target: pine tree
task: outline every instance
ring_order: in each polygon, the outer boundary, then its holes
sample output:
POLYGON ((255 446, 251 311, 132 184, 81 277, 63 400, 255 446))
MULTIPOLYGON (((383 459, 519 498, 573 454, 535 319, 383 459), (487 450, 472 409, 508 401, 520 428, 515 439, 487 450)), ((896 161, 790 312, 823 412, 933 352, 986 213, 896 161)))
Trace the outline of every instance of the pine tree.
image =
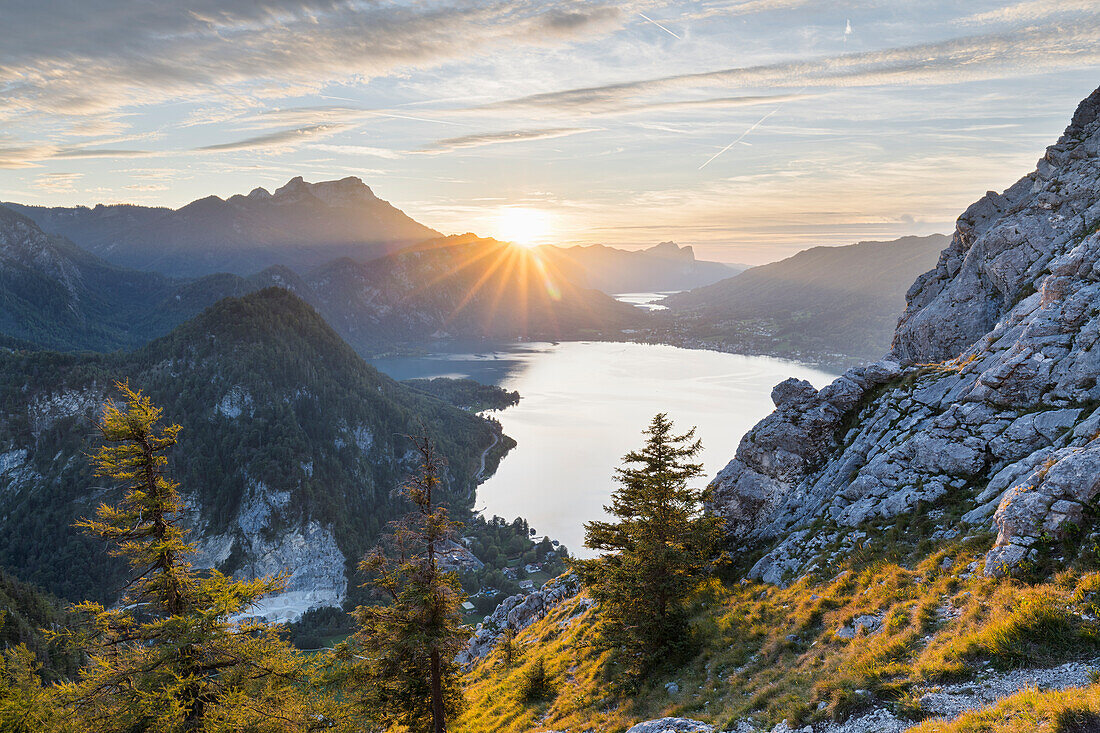
POLYGON ((692 461, 703 448, 693 429, 682 435, 674 435, 672 422, 662 413, 655 416, 644 433, 648 437, 642 450, 628 452, 615 476, 620 487, 612 494, 612 503, 604 509, 618 520, 586 522, 586 546, 605 553, 594 559, 572 561, 572 565, 600 605, 599 644, 614 651, 614 657, 632 681, 642 678, 661 665, 674 663, 689 647, 685 603, 715 550, 719 535, 720 521, 703 513, 704 490, 689 487, 688 482, 702 474, 702 465, 692 461))
POLYGON ((97 475, 118 483, 124 493, 118 505, 101 504, 94 519, 83 519, 76 525, 109 542, 113 555, 127 559, 135 573, 117 607, 109 610, 93 602, 80 603, 74 609, 88 620, 84 626, 58 635, 87 653, 88 662, 77 680, 60 685, 60 699, 66 703, 61 730, 177 733, 222 730, 281 731, 312 730, 330 727, 329 719, 319 712, 322 702, 308 683, 309 663, 278 637, 275 629, 256 623, 233 623, 265 595, 283 587, 282 579, 233 580, 215 570, 199 574, 188 561, 194 550, 179 522, 184 506, 176 484, 166 474, 167 454, 176 444, 180 426, 158 427, 162 413, 146 396, 123 383, 115 383, 127 403, 123 407, 107 401, 98 428, 105 443, 93 457, 97 475))
POLYGON ((360 570, 370 578, 365 585, 384 598, 385 604, 360 606, 353 612, 359 627, 345 653, 353 649, 355 662, 349 680, 363 716, 388 725, 402 725, 414 733, 444 733, 447 720, 461 710, 463 700, 455 656, 461 651, 466 634, 461 627, 461 605, 466 599, 455 573, 441 571, 436 558, 440 543, 454 535, 457 524, 449 519, 446 509, 436 505, 444 463, 428 437, 410 437, 421 458, 417 474, 401 488, 415 508, 409 515, 390 525, 388 533, 360 564, 360 570))

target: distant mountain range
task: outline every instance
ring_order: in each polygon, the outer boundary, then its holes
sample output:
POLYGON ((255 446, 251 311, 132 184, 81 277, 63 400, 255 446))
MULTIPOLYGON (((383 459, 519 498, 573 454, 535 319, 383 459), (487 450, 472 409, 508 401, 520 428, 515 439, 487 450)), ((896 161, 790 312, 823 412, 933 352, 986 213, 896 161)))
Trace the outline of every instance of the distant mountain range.
POLYGON ((239 298, 226 298, 168 335, 136 351, 110 354, 0 353, 0 565, 60 596, 112 601, 124 579, 125 565, 104 555, 102 544, 73 529, 72 522, 109 498, 92 474, 87 455, 95 445, 92 425, 103 401, 113 395, 113 380, 128 379, 165 409, 166 418, 183 425, 178 448, 171 457, 172 469, 193 512, 190 520, 203 562, 249 577, 291 570, 289 587, 263 608, 272 617, 290 618, 313 606, 338 604, 356 587, 347 571, 375 541, 381 528, 404 509, 392 490, 416 466, 407 435, 425 429, 448 460, 445 500, 460 513, 471 507, 484 451, 489 475, 510 443, 492 423, 382 375, 357 356, 311 307, 286 290, 270 288, 239 298))
POLYGON ((362 354, 372 354, 402 345, 418 345, 446 338, 559 339, 606 336, 640 324, 645 314, 598 291, 575 286, 563 274, 527 249, 469 235, 436 239, 364 263, 350 258, 335 259, 302 275, 285 266, 273 266, 247 277, 224 273, 187 280, 114 266, 57 235, 48 235, 29 218, 0 205, 0 344, 16 348, 46 348, 66 351, 132 349, 168 331, 224 297, 239 296, 270 286, 285 287, 316 307, 333 327, 362 354))
POLYGON ((420 224, 376 195, 357 177, 310 184, 298 176, 272 193, 258 187, 247 195, 236 195, 224 200, 216 196, 199 199, 179 209, 127 205, 63 208, 3 204, 31 218, 45 231, 63 236, 82 248, 116 265, 179 277, 195 277, 222 272, 249 275, 272 265, 284 265, 302 273, 342 257, 365 261, 427 239, 440 237, 440 233, 420 224))
POLYGON ((0 205, 0 336, 11 346, 44 348, 71 351, 90 350, 103 351, 140 346, 151 338, 164 333, 220 298, 242 289, 234 278, 216 277, 206 282, 190 283, 154 273, 125 269, 111 264, 83 250, 61 236, 47 235, 30 219, 0 205))
POLYGON ((920 237, 906 237, 888 242, 863 242, 847 246, 811 248, 786 259, 747 270, 729 279, 664 299, 675 321, 664 334, 670 340, 746 353, 761 353, 842 364, 877 359, 889 350, 893 333, 905 304, 905 292, 916 277, 933 268, 950 239, 945 234, 920 237))
POLYGON ((647 249, 630 251, 600 245, 578 246, 564 248, 550 245, 539 248, 539 253, 577 283, 611 294, 686 290, 712 284, 745 270, 747 266, 696 260, 692 246, 679 246, 673 242, 663 242, 647 249))

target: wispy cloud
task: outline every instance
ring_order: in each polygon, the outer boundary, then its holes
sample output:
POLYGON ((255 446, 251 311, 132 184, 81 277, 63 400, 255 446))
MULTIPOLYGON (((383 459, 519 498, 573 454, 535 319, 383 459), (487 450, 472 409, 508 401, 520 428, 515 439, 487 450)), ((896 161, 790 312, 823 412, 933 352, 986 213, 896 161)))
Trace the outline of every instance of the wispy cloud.
POLYGON ((608 114, 631 104, 643 107, 646 103, 636 100, 655 95, 711 88, 845 88, 886 85, 939 85, 1010 77, 1026 70, 1031 74, 1100 63, 1100 18, 1070 27, 1038 27, 1009 32, 962 37, 939 42, 827 57, 823 59, 731 68, 535 94, 484 105, 482 109, 544 109, 573 114, 608 114), (1057 47, 1058 53, 1050 53, 1051 46, 1057 47))
POLYGON ((622 24, 622 12, 614 3, 559 0, 549 11, 540 0, 408 4, 382 0, 365 4, 330 0, 267 0, 245 3, 199 0, 186 3, 149 3, 142 0, 106 0, 74 4, 60 14, 48 4, 18 3, 6 10, 0 46, 0 119, 43 114, 75 117, 116 114, 122 108, 184 98, 284 98, 320 89, 329 82, 367 79, 402 68, 427 67, 509 46, 550 46, 608 32, 622 24))
POLYGON ((461 149, 480 147, 490 145, 525 142, 537 140, 557 138, 596 131, 600 128, 544 128, 481 133, 440 140, 415 152, 425 154, 439 154, 461 149))
POLYGON ((313 125, 309 126, 284 130, 251 137, 240 140, 203 146, 195 149, 206 152, 221 151, 237 151, 257 149, 286 148, 292 148, 302 144, 312 138, 329 136, 345 128, 345 125, 313 125))
POLYGON ((77 173, 50 173, 36 177, 33 184, 34 188, 51 193, 72 193, 76 191, 75 183, 81 178, 81 174, 77 173))
POLYGON ((982 25, 992 23, 1032 23, 1054 17, 1084 14, 1100 15, 1100 5, 1094 0, 1029 0, 1004 7, 967 16, 957 22, 963 25, 982 25))

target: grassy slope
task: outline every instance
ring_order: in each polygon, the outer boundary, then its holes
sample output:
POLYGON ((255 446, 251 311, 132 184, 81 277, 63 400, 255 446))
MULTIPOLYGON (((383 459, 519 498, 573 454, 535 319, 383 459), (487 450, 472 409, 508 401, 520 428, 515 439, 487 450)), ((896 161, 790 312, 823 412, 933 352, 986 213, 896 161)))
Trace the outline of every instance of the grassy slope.
MULTIPOLYGON (((594 654, 589 647, 594 609, 577 616, 580 599, 567 602, 517 636, 522 659, 510 670, 503 667, 498 651, 469 675, 469 711, 457 728, 464 731, 521 731, 541 729, 621 731, 636 721, 668 715, 681 715, 723 725, 748 716, 771 726, 783 719, 802 724, 827 718, 842 719, 875 704, 889 704, 899 716, 920 717, 917 701, 926 689, 945 682, 964 680, 991 670, 1050 665, 1100 654, 1100 625, 1095 620, 1100 602, 1100 573, 1066 572, 1039 584, 967 576, 967 566, 983 554, 989 539, 974 539, 946 546, 911 568, 892 562, 872 561, 827 580, 805 579, 786 589, 754 583, 726 585, 716 580, 701 588, 694 604, 694 627, 702 643, 696 658, 671 675, 655 679, 633 695, 616 695, 609 682, 605 655, 594 654), (517 695, 527 670, 540 656, 558 685, 555 699, 536 705, 524 704, 517 695), (879 614, 884 621, 881 630, 845 641, 834 632, 861 614, 879 614), (663 685, 676 681, 681 692, 670 695, 663 685)), ((1095 704, 1096 691, 1078 694, 1095 704)), ((1044 706, 1053 709, 1062 703, 1044 698, 1044 706)), ((960 727, 958 731, 1011 729, 960 727)))
POLYGON ((1040 692, 1034 689, 1024 690, 985 709, 966 713, 951 721, 936 720, 924 722, 912 733, 1017 733, 1021 731, 1043 731, 1047 733, 1093 733, 1100 730, 1100 684, 1085 688, 1050 692, 1040 692))

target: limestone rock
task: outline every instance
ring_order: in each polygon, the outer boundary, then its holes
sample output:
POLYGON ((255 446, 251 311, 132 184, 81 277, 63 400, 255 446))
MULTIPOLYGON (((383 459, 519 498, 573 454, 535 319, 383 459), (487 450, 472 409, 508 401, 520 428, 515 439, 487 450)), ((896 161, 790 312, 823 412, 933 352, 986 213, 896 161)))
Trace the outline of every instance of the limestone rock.
MULTIPOLYGON (((744 435, 733 459, 711 482, 711 509, 725 518, 730 534, 743 544, 770 548, 749 574, 770 582, 785 582, 816 567, 837 552, 819 538, 821 520, 840 528, 854 528, 870 520, 888 519, 941 501, 963 506, 966 523, 996 527, 998 539, 985 564, 986 573, 1006 572, 1030 555, 1041 536, 1057 536, 1085 520, 1084 508, 1100 490, 1100 298, 1100 89, 1079 106, 1069 127, 1031 173, 1002 193, 989 193, 964 212, 935 269, 914 282, 889 355, 882 361, 846 372, 820 391, 791 378, 771 392, 777 409, 744 435)), ((944 525, 937 537, 953 531, 944 525)))
POLYGON ((628 729, 627 733, 711 733, 716 729, 712 726, 695 720, 683 718, 667 717, 655 720, 639 723, 628 729))
MULTIPOLYGON (((550 609, 562 602, 577 595, 580 591, 580 580, 575 574, 567 574, 547 581, 540 590, 527 594, 517 594, 504 599, 490 615, 480 624, 467 642, 467 646, 456 658, 457 663, 464 666, 472 665, 489 654, 495 646, 506 627, 518 632, 546 616, 550 609)), ((591 605, 581 598, 581 604, 586 611, 591 605)))

